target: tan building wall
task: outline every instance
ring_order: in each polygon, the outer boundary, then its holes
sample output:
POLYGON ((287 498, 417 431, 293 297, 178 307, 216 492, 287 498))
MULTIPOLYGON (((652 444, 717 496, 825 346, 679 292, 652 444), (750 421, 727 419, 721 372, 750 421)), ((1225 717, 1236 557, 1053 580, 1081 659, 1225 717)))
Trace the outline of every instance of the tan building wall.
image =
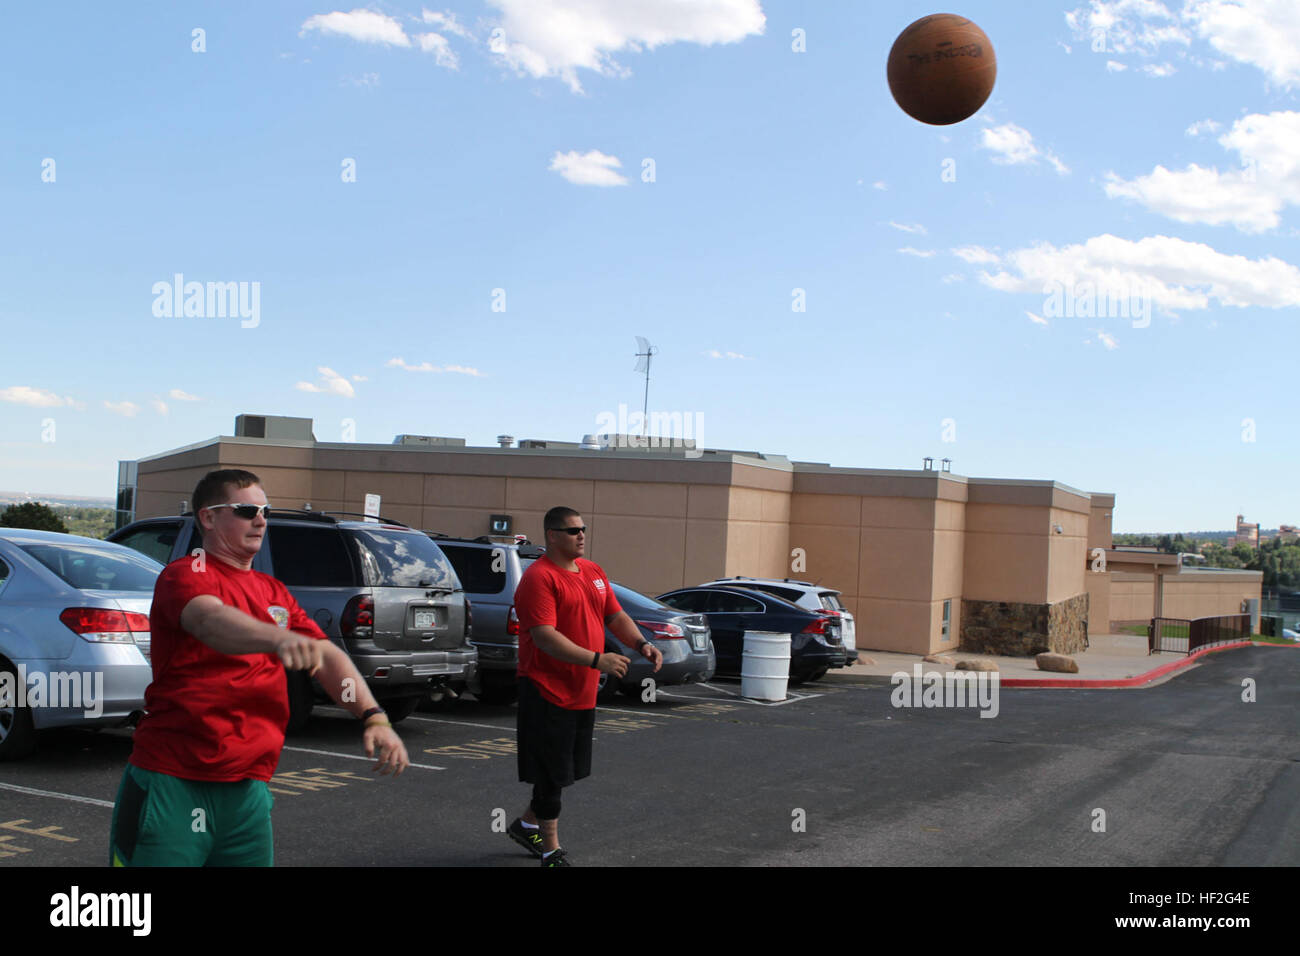
POLYGON ((972 479, 946 473, 837 468, 791 463, 781 457, 710 453, 696 459, 633 451, 581 451, 320 444, 224 438, 141 461, 136 517, 176 513, 203 473, 217 467, 245 467, 260 474, 274 505, 360 513, 367 493, 381 494, 383 515, 418 527, 461 536, 486 534, 490 514, 510 514, 517 532, 542 541, 541 515, 556 503, 578 508, 590 528, 589 554, 615 578, 649 595, 730 575, 800 578, 837 588, 856 617, 858 647, 919 653, 956 648, 961 632, 963 599, 1049 605, 1085 594, 1084 558, 1102 520, 1089 496, 1050 481, 972 479), (950 601, 950 640, 942 642, 944 602, 950 601))
MULTIPOLYGON (((1163 617, 1185 619, 1241 613, 1242 601, 1250 598, 1260 599, 1262 590, 1262 573, 1249 571, 1183 571, 1164 575, 1163 617)), ((1144 622, 1153 617, 1154 597, 1154 579, 1152 573, 1132 572, 1112 572, 1110 620, 1114 622, 1144 622)))

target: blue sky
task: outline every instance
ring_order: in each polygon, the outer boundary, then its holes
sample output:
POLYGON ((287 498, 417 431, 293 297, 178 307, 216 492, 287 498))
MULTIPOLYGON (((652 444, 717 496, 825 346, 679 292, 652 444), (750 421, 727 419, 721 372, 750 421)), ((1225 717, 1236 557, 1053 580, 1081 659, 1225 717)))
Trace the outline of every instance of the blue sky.
POLYGON ((909 0, 816 3, 749 0, 469 0, 448 5, 296 3, 13 6, 0 45, 3 60, 0 265, 0 489, 111 496, 117 463, 230 432, 239 412, 313 417, 319 441, 389 442, 398 433, 446 435, 490 445, 498 434, 578 440, 622 404, 640 409, 643 381, 633 370, 636 334, 655 344, 649 407, 697 421, 702 443, 854 467, 916 469, 928 454, 966 475, 1046 479, 1117 495, 1115 530, 1227 529, 1238 511, 1268 527, 1300 521, 1291 480, 1300 461, 1295 362, 1300 312, 1300 7, 1289 0, 974 1, 955 9, 984 28, 998 56, 998 83, 981 113, 955 126, 929 127, 906 116, 890 98, 884 64, 896 35, 934 7, 909 0), (167 315, 175 275, 187 282, 257 284, 257 315, 167 315), (1131 301, 1150 321, 1118 313, 1131 301))

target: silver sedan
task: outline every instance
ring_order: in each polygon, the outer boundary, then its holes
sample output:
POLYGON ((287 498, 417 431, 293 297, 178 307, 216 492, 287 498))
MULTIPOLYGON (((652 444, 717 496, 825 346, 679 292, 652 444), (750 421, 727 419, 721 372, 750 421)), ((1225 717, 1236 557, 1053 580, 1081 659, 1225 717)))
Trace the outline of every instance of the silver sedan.
POLYGON ((21 758, 34 750, 37 730, 58 727, 97 727, 122 725, 143 711, 145 691, 151 681, 149 616, 155 581, 163 565, 126 547, 80 536, 0 527, 0 760, 21 758))

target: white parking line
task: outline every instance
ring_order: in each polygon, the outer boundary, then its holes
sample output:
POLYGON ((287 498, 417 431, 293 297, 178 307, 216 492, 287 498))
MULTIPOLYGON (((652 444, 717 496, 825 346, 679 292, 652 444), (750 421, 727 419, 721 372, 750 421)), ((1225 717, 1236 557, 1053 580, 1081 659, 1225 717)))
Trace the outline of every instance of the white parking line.
POLYGON ((598 706, 596 709, 603 712, 614 712, 632 714, 637 716, 641 716, 653 719, 664 718, 693 720, 698 718, 685 715, 679 715, 669 714, 624 707, 598 706))
POLYGON ((31 795, 50 797, 111 809, 115 806, 113 802, 105 801, 81 796, 24 787, 0 782, 0 789, 8 790, 31 795))
MULTIPOLYGON (((515 732, 516 728, 514 725, 490 725, 465 721, 435 718, 411 715, 404 719, 403 723, 415 721, 446 723, 494 730, 515 732)), ((340 708, 319 707, 318 710, 336 710, 340 713, 347 714, 340 708)))
MULTIPOLYGON (((790 694, 785 700, 777 701, 762 701, 746 698, 725 688, 715 686, 706 682, 699 682, 695 686, 707 688, 727 695, 738 702, 761 706, 779 706, 811 699, 826 695, 822 694, 790 694)), ((672 694, 659 690, 660 695, 684 699, 701 700, 701 698, 686 695, 672 694)))
MULTIPOLYGON (((332 756, 348 759, 360 760, 372 762, 378 758, 361 755, 346 754, 316 749, 288 746, 284 746, 284 750, 332 756)), ((436 770, 444 770, 448 768, 410 762, 409 766, 423 769, 436 770)))
POLYGON ((516 726, 506 725, 491 725, 455 720, 424 717, 416 717, 412 716, 405 719, 411 721, 417 720, 444 723, 501 731, 516 732, 516 726))

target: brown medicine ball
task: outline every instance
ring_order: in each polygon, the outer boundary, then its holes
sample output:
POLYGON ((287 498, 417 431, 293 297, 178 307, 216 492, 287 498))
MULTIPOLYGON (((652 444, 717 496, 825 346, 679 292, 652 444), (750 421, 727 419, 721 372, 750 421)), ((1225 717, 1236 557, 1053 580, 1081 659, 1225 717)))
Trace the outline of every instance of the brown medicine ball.
POLYGON ((931 125, 949 125, 966 119, 978 111, 991 94, 996 78, 996 58, 988 37, 975 23, 954 14, 935 14, 918 19, 901 32, 890 51, 887 67, 888 84, 895 101, 911 117, 931 125))

